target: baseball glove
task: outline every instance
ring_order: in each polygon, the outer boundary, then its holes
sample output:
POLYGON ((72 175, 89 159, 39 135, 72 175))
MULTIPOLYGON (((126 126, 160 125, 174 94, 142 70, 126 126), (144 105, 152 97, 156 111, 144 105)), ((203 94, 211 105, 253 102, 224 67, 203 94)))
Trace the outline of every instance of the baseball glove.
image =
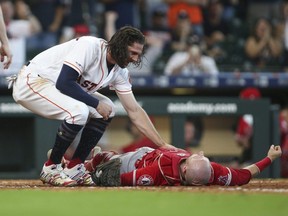
POLYGON ((91 175, 91 177, 94 183, 98 186, 103 186, 107 187, 112 186, 119 186, 121 185, 120 176, 120 167, 122 163, 120 158, 116 158, 108 161, 97 166, 96 166, 95 170, 91 175))

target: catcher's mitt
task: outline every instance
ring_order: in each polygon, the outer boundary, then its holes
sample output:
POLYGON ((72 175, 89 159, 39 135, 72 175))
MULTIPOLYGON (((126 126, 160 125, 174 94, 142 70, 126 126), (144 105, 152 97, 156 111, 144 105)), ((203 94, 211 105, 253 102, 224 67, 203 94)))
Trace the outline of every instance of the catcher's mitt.
POLYGON ((121 185, 120 176, 120 167, 122 163, 120 158, 116 158, 108 161, 97 166, 96 166, 95 170, 91 175, 91 177, 94 183, 98 186, 107 186, 105 187, 114 186, 119 186, 121 185))

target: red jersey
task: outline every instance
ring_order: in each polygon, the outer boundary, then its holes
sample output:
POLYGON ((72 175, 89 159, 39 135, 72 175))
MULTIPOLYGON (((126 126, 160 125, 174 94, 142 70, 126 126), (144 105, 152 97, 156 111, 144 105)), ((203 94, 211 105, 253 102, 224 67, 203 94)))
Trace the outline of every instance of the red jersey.
MULTIPOLYGON (((135 165, 136 169, 132 171, 127 173, 121 174, 121 185, 124 186, 177 186, 181 185, 181 181, 179 168, 182 161, 188 158, 192 154, 187 151, 180 149, 175 150, 159 148, 145 155, 141 160, 137 161, 135 165)), ((223 166, 214 162, 211 162, 212 172, 211 178, 208 185, 216 185, 227 186, 240 185, 247 184, 252 177, 250 171, 243 169, 234 169, 223 166)))
POLYGON ((144 186, 165 186, 172 185, 176 186, 181 184, 180 174, 179 172, 179 168, 181 161, 189 157, 192 154, 182 149, 169 149, 159 148, 146 154, 141 160, 137 161, 135 165, 136 169, 128 173, 121 174, 121 185, 126 186, 137 186, 135 185, 144 186))
POLYGON ((208 185, 213 185, 228 186, 243 185, 248 183, 252 177, 252 176, 249 170, 245 169, 238 169, 230 168, 226 167, 214 162, 211 162, 212 170, 212 174, 208 185))

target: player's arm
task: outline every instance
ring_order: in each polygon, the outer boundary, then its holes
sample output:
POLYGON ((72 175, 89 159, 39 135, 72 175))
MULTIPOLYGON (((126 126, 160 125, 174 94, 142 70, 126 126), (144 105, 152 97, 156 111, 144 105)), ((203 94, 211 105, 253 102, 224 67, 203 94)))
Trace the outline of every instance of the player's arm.
POLYGON ((151 166, 150 166, 143 168, 136 169, 132 171, 127 173, 121 174, 120 179, 121 177, 121 185, 124 186, 160 186, 163 182, 163 178, 160 171, 157 163, 155 163, 151 166))
POLYGON ((252 176, 255 176, 261 172, 266 168, 276 159, 280 157, 282 153, 281 148, 282 147, 278 146, 271 145, 266 157, 260 161, 256 163, 246 167, 243 169, 249 170, 252 176))
POLYGON ((139 131, 147 137, 158 146, 165 146, 170 147, 170 145, 165 142, 157 131, 146 112, 138 103, 135 98, 133 94, 134 93, 125 94, 121 94, 117 92, 117 94, 131 121, 137 128, 139 131))
POLYGON ((6 28, 3 17, 1 5, 0 8, 0 58, 1 62, 4 62, 4 69, 10 68, 9 67, 12 61, 12 55, 10 49, 9 43, 7 35, 6 28), (5 55, 7 58, 5 62, 4 61, 5 55))
POLYGON ((216 185, 228 186, 232 186, 239 185, 239 186, 247 184, 252 178, 252 177, 257 175, 258 174, 270 165, 277 158, 281 156, 281 150, 280 146, 276 146, 272 145, 271 146, 266 157, 260 161, 254 164, 248 166, 242 169, 239 169, 229 168, 213 162, 211 162, 212 167, 214 171, 214 175, 213 182, 210 183, 216 185))
POLYGON ((59 76, 56 83, 56 88, 62 92, 62 93, 67 95, 88 105, 89 106, 94 107, 97 111, 104 118, 102 119, 107 120, 112 111, 112 108, 107 104, 100 101, 86 92, 78 85, 77 81, 79 74, 76 70, 64 64, 62 68, 59 76))
POLYGON ((82 102, 92 107, 97 107, 99 103, 99 100, 85 92, 77 83, 77 81, 79 74, 75 69, 64 64, 62 68, 59 76, 56 83, 56 88, 62 92, 60 93, 62 93, 82 102))

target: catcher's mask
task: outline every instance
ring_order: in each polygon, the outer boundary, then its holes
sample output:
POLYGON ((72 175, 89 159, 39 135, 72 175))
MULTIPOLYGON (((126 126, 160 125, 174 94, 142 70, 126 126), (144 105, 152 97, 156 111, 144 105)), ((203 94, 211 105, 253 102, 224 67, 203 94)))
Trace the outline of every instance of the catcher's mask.
POLYGON ((186 161, 186 165, 184 169, 185 184, 188 185, 204 185, 208 183, 210 179, 211 175, 211 166, 210 162, 208 158, 204 156, 204 154, 202 151, 196 154, 192 154, 186 161))

